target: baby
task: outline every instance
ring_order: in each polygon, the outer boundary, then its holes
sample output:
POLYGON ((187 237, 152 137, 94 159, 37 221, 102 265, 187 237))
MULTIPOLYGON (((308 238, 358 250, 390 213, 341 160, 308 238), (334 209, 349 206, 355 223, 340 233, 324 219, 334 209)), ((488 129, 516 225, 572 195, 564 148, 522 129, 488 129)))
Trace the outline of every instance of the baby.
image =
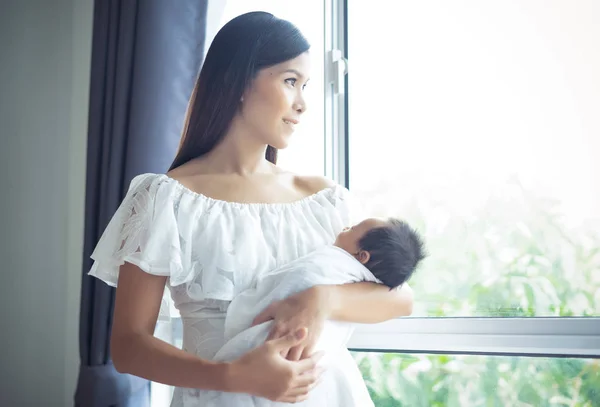
POLYGON ((378 281, 392 289, 400 286, 409 279, 420 261, 425 257, 421 238, 408 224, 400 220, 391 218, 387 220, 383 220, 375 218, 369 218, 354 226, 343 230, 338 236, 334 244, 352 255, 372 273, 378 281))
MULTIPOLYGON (((272 321, 251 327, 252 321, 270 304, 317 285, 340 284, 367 281, 383 284, 393 290, 409 279, 424 256, 423 243, 418 234, 404 222, 393 218, 386 220, 369 218, 352 227, 344 229, 337 237, 334 244, 320 248, 300 258, 267 273, 257 279, 255 286, 240 293, 229 305, 225 322, 225 344, 215 355, 214 360, 229 361, 236 359, 265 341, 271 329, 272 321)), ((346 322, 326 321, 314 350, 325 350, 325 360, 329 352, 344 351, 356 324, 346 322)), ((204 406, 258 406, 267 401, 245 394, 208 392, 201 392, 204 406)), ((324 376, 322 384, 311 392, 311 405, 340 405, 337 401, 327 399, 327 387, 341 385, 335 382, 336 375, 324 376)), ((338 368, 357 368, 353 365, 338 368)), ((275 407, 278 403, 264 404, 275 407)))

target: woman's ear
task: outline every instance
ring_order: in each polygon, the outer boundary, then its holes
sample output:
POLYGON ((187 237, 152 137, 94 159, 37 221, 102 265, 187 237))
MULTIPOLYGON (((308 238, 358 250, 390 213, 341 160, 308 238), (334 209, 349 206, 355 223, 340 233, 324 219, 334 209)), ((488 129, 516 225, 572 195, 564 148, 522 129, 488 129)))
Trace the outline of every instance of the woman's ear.
POLYGON ((364 250, 360 250, 357 256, 357 258, 362 265, 366 264, 370 259, 370 254, 369 252, 364 250))

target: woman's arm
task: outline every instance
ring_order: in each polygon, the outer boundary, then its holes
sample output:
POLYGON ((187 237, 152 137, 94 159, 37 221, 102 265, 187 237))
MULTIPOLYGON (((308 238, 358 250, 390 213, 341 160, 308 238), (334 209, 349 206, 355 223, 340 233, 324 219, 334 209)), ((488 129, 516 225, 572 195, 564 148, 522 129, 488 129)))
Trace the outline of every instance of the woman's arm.
POLYGON ((227 368, 225 364, 207 361, 185 352, 153 336, 155 326, 166 281, 166 277, 151 275, 142 271, 136 266, 126 262, 121 268, 116 294, 113 326, 111 337, 111 352, 114 365, 119 372, 133 374, 153 381, 181 387, 209 389, 223 391, 227 391, 227 368))
POLYGON ((388 287, 370 282, 360 282, 351 284, 324 286, 317 286, 312 289, 320 292, 319 296, 323 297, 328 311, 329 319, 361 323, 378 323, 399 317, 411 315, 413 306, 413 291, 407 283, 403 284, 400 288, 390 291, 388 287))
POLYGON ((280 340, 271 341, 231 363, 221 363, 204 360, 181 350, 153 336, 166 280, 166 277, 151 275, 128 262, 121 267, 116 295, 113 325, 111 339, 111 349, 113 362, 119 372, 128 373, 154 381, 174 386, 210 390, 247 393, 278 401, 294 402, 304 400, 311 388, 318 378, 318 374, 315 370, 316 364, 321 355, 316 355, 312 359, 295 363, 285 360, 281 355, 304 341, 306 336, 305 329, 298 334, 298 329, 280 340), (261 371, 261 375, 255 375, 256 371, 261 371))
MULTIPOLYGON (((398 317, 407 316, 412 313, 413 297, 411 288, 405 283, 400 289, 390 291, 387 287, 373 283, 365 282, 333 286, 321 286, 310 289, 316 292, 307 292, 305 298, 320 298, 316 301, 322 305, 320 300, 324 300, 324 305, 327 309, 326 315, 327 319, 332 319, 351 322, 368 323, 377 323, 398 317)), ((320 190, 336 185, 331 179, 321 176, 297 176, 297 182, 300 187, 311 193, 315 193, 320 190)), ((264 321, 267 314, 274 315, 273 309, 264 312, 257 320, 264 321)))
POLYGON ((313 287, 271 304, 254 319, 253 326, 271 320, 275 320, 267 341, 287 335, 300 327, 308 327, 308 338, 304 343, 291 349, 287 356, 289 360, 299 360, 310 356, 322 331, 324 322, 329 319, 352 322, 365 323, 376 323, 411 314, 413 301, 412 291, 406 282, 399 290, 391 290, 383 285, 367 282, 339 285, 322 285, 313 287))

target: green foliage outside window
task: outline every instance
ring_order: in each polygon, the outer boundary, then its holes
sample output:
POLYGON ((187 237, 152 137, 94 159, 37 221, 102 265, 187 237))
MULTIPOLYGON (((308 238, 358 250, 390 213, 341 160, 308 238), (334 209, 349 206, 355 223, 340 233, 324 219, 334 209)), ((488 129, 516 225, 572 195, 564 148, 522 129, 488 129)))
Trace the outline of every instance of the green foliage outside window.
MULTIPOLYGON (((541 317, 553 316, 570 317, 600 316, 600 230, 597 225, 568 225, 558 202, 527 193, 516 180, 492 195, 468 216, 458 216, 440 202, 436 204, 415 200, 402 206, 402 213, 384 213, 405 218, 420 230, 425 237, 430 255, 410 282, 416 297, 416 316, 541 317)), ((463 355, 443 355, 355 353, 355 357, 364 376, 376 406, 380 407, 481 406, 526 406, 539 407, 548 406, 593 407, 600 406, 600 359, 539 358, 463 355)), ((378 202, 377 194, 370 194, 371 202, 378 202)))

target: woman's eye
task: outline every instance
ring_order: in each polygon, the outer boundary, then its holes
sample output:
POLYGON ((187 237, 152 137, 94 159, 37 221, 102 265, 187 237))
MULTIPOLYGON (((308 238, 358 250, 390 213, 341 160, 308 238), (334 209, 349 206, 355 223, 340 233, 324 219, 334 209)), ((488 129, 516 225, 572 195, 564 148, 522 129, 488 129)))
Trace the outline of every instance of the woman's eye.
POLYGON ((293 87, 294 87, 297 81, 297 79, 295 78, 289 78, 285 80, 286 82, 287 83, 291 85, 293 87))

